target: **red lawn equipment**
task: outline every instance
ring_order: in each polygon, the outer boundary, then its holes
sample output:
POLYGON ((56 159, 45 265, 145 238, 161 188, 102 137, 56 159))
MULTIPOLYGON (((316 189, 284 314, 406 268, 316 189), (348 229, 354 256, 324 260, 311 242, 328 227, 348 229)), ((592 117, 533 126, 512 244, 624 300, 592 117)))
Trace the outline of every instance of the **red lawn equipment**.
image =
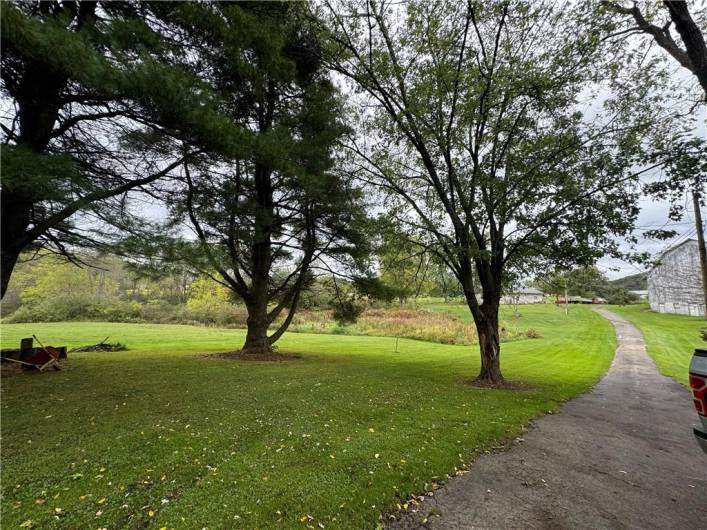
POLYGON ((51 367, 55 370, 61 369, 58 362, 60 358, 66 358, 66 347, 60 347, 44 346, 40 340, 34 335, 31 337, 39 343, 40 348, 36 348, 32 347, 32 339, 22 339, 20 350, 15 350, 3 351, 2 360, 21 364, 24 369, 35 369, 42 372, 51 367), (16 354, 19 358, 14 358, 16 354))

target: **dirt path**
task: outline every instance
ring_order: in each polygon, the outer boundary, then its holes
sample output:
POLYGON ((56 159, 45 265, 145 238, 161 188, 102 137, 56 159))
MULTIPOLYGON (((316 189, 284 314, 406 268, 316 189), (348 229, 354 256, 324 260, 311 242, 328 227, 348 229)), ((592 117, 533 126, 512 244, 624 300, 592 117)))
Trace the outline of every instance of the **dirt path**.
POLYGON ((484 528, 610 528, 707 529, 707 457, 692 438, 691 425, 697 421, 688 391, 676 382, 660 375, 645 351, 642 335, 634 326, 614 313, 601 308, 600 313, 615 326, 619 346, 610 370, 592 391, 567 403, 558 414, 539 418, 522 442, 505 452, 482 456, 474 462, 469 473, 453 479, 421 504, 419 511, 391 524, 390 528, 440 528, 451 529, 484 528))

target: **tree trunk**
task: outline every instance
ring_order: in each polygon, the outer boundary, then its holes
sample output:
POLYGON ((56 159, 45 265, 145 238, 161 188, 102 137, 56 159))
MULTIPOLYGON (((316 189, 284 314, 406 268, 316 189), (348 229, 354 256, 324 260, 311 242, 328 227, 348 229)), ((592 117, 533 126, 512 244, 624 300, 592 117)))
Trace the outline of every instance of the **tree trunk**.
POLYGON ((247 305, 248 314, 247 323, 247 335, 242 349, 244 353, 268 353, 272 351, 272 347, 268 334, 269 323, 267 313, 267 300, 263 301, 256 301, 256 303, 247 305))
POLYGON ((0 253, 1 294, 0 299, 4 297, 7 291, 10 279, 18 258, 19 254, 13 250, 7 250, 3 248, 0 253))
POLYGON ((686 52, 692 64, 692 71, 697 78, 705 93, 705 98, 707 101, 707 45, 704 37, 698 25, 689 13, 687 1, 666 1, 664 2, 670 13, 671 19, 675 26, 685 46, 686 52))
POLYGON ((271 238, 274 209, 271 176, 271 171, 263 165, 257 165, 255 171, 255 179, 257 208, 254 222, 255 237, 251 247, 251 271, 252 283, 246 304, 248 312, 247 325, 248 329, 243 351, 251 353, 261 353, 273 351, 267 334, 270 321, 268 317, 269 283, 269 278, 271 263, 271 238))
POLYGON ((20 254, 26 245, 23 238, 30 223, 31 200, 26 196, 3 189, 0 193, 0 223, 1 233, 0 264, 1 288, 0 299, 5 296, 11 276, 20 254))
POLYGON ((481 359, 481 368, 476 381, 492 384, 497 384, 503 381, 500 365, 499 315, 499 301, 490 300, 484 300, 479 309, 479 315, 474 318, 479 340, 479 344, 481 359))

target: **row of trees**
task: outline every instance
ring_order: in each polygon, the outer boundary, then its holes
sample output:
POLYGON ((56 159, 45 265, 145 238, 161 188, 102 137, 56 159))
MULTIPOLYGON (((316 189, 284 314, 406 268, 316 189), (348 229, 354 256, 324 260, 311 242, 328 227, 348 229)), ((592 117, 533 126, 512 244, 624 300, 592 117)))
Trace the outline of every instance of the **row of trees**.
POLYGON ((629 291, 634 290, 646 290, 646 280, 645 275, 641 275, 640 279, 636 279, 636 289, 628 289, 621 285, 611 281, 597 268, 593 266, 585 266, 572 269, 548 272, 539 275, 533 280, 533 284, 546 293, 562 299, 566 296, 577 296, 590 299, 597 298, 602 298, 610 304, 622 305, 637 302, 640 298, 629 291))
MULTIPOLYGON (((34 259, 19 262, 1 306, 1 317, 12 322, 51 322, 77 320, 103 320, 123 322, 145 321, 163 323, 200 323, 243 327, 244 300, 230 289, 204 275, 197 275, 190 267, 177 265, 160 270, 145 268, 121 257, 83 252, 78 257, 89 266, 77 267, 61 256, 43 253, 34 259)), ((305 309, 333 310, 342 315, 352 311, 355 318, 365 307, 404 303, 419 297, 445 297, 460 296, 460 291, 450 292, 450 280, 442 274, 421 270, 411 261, 400 262, 394 274, 386 272, 377 278, 358 278, 354 281, 330 275, 318 275, 301 294, 299 306, 305 309)), ((274 273, 280 280, 287 272, 274 273)))
MULTIPOLYGON (((459 287, 474 319, 480 340, 482 381, 501 382, 498 311, 504 285, 554 264, 590 264, 602 255, 623 255, 616 238, 629 236, 638 212, 639 175, 666 162, 659 155, 650 163, 646 149, 652 135, 669 139, 677 110, 661 104, 662 89, 676 91, 657 56, 636 47, 619 27, 623 12, 613 4, 562 6, 549 2, 390 2, 344 0, 324 3, 254 2, 199 3, 52 1, 2 4, 2 87, 5 101, 2 196, 2 295, 20 253, 44 248, 75 258, 78 247, 109 247, 131 258, 136 267, 160 269, 176 262, 223 285, 243 300, 249 313, 245 351, 266 351, 285 332, 305 290, 320 271, 364 279, 377 271, 370 249, 380 238, 370 217, 379 213, 403 248, 417 249, 419 271, 433 270, 459 287), (287 315, 271 334, 270 326, 281 315, 287 315), (153 204, 159 213, 145 217, 153 204)), ((689 13, 673 6, 669 11, 682 35, 689 13)), ((397 260, 389 256, 379 266, 383 275, 395 274, 397 260)), ((699 80, 704 63, 689 48, 687 54, 699 80)))

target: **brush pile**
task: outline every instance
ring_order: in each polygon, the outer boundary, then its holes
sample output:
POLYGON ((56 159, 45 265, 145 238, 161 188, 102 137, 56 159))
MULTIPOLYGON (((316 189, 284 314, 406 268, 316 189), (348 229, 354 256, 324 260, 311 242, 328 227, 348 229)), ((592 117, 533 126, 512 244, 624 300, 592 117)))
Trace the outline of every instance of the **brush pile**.
POLYGON ((73 348, 70 352, 107 352, 122 351, 127 349, 126 345, 119 343, 115 343, 111 344, 106 342, 109 337, 107 337, 100 342, 100 343, 73 348))

